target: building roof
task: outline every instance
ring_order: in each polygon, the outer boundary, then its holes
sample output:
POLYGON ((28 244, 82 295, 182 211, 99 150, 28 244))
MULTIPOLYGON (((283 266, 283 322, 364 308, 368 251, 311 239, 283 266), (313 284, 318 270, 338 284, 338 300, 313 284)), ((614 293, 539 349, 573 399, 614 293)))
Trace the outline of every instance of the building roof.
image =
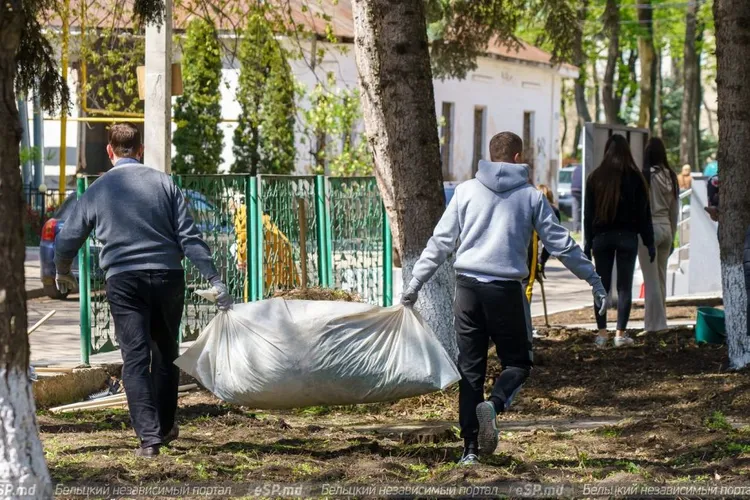
MULTIPOLYGON (((270 0, 269 3, 277 3, 283 13, 288 27, 302 26, 322 37, 327 35, 329 23, 333 35, 345 43, 353 42, 354 30, 351 0, 316 0, 270 0)), ((189 20, 194 17, 204 17, 212 19, 220 30, 226 32, 236 32, 241 30, 248 11, 253 0, 228 0, 220 10, 216 5, 209 5, 203 0, 184 0, 173 6, 174 29, 179 31, 185 29, 189 20)), ((71 17, 69 21, 72 30, 81 27, 81 13, 84 2, 87 10, 87 28, 133 29, 132 0, 108 3, 97 0, 70 0, 71 17)), ((539 48, 523 42, 510 46, 497 39, 493 39, 487 49, 487 56, 513 61, 553 67, 551 54, 539 48)), ((61 24, 59 16, 55 13, 50 13, 46 20, 48 26, 59 28, 61 24)), ((569 71, 577 72, 577 68, 563 63, 563 68, 569 71)))

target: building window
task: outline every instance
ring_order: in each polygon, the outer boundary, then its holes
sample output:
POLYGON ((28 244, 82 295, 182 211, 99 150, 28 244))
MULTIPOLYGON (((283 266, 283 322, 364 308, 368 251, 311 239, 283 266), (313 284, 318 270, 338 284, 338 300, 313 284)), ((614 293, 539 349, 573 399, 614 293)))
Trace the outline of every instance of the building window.
POLYGON ((534 112, 524 112, 523 125, 523 132, 524 154, 523 152, 524 161, 529 167, 529 174, 533 182, 536 182, 535 174, 534 157, 534 112))
POLYGON ((481 106, 476 106, 474 112, 474 132, 473 145, 472 168, 472 175, 476 174, 478 170, 478 164, 480 160, 484 158, 485 125, 486 121, 486 108, 481 106))
POLYGON ((442 102, 442 109, 441 144, 441 154, 442 174, 444 180, 452 180, 452 140, 454 103, 450 102, 442 102))

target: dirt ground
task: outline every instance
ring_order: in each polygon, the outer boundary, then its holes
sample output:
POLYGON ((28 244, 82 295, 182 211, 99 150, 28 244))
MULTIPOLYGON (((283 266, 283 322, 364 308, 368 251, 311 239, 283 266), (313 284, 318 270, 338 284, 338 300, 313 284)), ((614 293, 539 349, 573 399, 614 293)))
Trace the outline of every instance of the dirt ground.
MULTIPOLYGON (((750 471, 750 379, 747 373, 725 372, 726 347, 695 345, 692 330, 677 330, 639 340, 635 346, 622 349, 595 349, 590 332, 555 329, 535 345, 536 366, 511 411, 501 416, 502 436, 497 452, 472 469, 455 466, 462 447, 456 430, 457 387, 435 394, 392 403, 342 407, 318 407, 289 411, 261 411, 224 404, 206 392, 194 392, 180 399, 179 421, 182 436, 156 460, 134 458, 132 451, 137 444, 125 410, 105 410, 59 415, 40 412, 38 421, 52 478, 62 482, 89 480, 120 483, 193 481, 264 481, 369 483, 398 482, 480 483, 491 481, 585 482, 594 480, 666 482, 696 482, 720 480, 725 484, 745 482, 750 471), (392 428, 414 423, 414 429, 392 428)), ((490 378, 500 371, 494 355, 489 368, 490 378)))
MULTIPOLYGON (((548 316, 549 322, 551 326, 562 325, 591 324, 596 322, 592 304, 592 307, 552 314, 548 316)), ((667 309, 668 320, 695 320, 697 312, 697 307, 693 306, 672 306, 667 309)), ((634 304, 631 310, 630 319, 636 321, 643 321, 645 311, 642 304, 634 304)), ((614 324, 617 319, 617 311, 613 309, 609 309, 607 314, 608 318, 608 322, 614 324)), ((534 326, 544 326, 544 316, 533 318, 534 326)))

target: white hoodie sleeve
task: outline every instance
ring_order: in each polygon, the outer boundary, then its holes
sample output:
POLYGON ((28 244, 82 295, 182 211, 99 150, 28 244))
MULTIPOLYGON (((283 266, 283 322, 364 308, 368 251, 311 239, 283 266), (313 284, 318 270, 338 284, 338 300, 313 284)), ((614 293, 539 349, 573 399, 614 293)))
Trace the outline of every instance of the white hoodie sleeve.
POLYGON ((417 290, 432 277, 437 270, 456 249, 460 233, 458 213, 458 192, 453 197, 436 227, 431 238, 412 271, 412 279, 409 286, 417 290))
POLYGON ((577 277, 588 282, 592 286, 600 280, 591 261, 587 259, 579 246, 570 235, 569 231, 560 224, 544 195, 540 193, 534 216, 534 226, 536 231, 548 252, 557 258, 577 277))

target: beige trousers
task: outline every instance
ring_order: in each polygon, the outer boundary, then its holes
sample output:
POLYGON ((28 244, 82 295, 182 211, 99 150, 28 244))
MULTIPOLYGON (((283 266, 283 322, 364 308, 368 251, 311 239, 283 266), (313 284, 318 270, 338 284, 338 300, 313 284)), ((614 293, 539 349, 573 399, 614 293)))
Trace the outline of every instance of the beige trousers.
POLYGON ((669 221, 654 220, 653 225, 656 254, 654 262, 650 262, 648 251, 641 240, 639 248, 639 260, 645 285, 645 330, 649 332, 656 332, 667 328, 666 301, 666 288, 667 266, 672 246, 674 235, 669 221))

